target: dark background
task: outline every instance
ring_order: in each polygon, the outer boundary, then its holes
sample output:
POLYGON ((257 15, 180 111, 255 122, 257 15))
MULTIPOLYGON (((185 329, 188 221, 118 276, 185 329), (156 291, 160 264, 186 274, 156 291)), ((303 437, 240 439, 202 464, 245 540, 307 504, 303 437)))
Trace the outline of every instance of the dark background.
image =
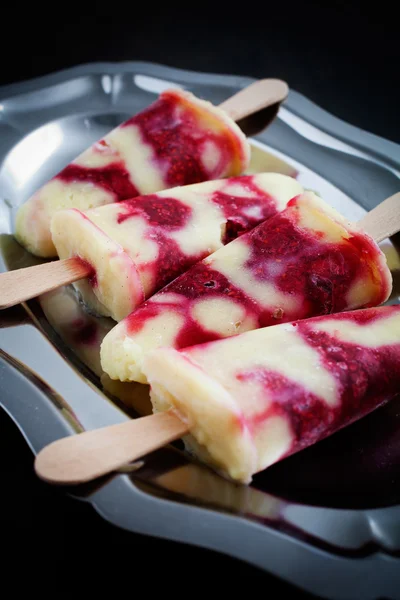
MULTIPOLYGON (((185 3, 171 2, 133 3, 124 6, 116 2, 48 5, 46 9, 39 4, 1 6, 1 52, 0 85, 23 80, 92 61, 144 60, 198 71, 285 79, 290 87, 300 92, 333 114, 361 128, 395 141, 400 142, 399 111, 399 53, 398 25, 389 2, 374 3, 370 9, 362 2, 275 2, 185 3)), ((38 481, 32 473, 33 457, 14 424, 4 413, 0 413, 1 507, 0 520, 1 542, 7 557, 2 567, 2 580, 12 575, 14 585, 32 590, 49 589, 49 573, 59 578, 57 595, 62 594, 68 580, 75 585, 83 572, 92 592, 111 581, 114 592, 124 582, 130 585, 132 594, 137 593, 136 582, 142 581, 153 589, 157 581, 179 593, 187 593, 201 581, 217 578, 224 584, 244 577, 250 594, 254 577, 261 581, 265 593, 289 593, 289 597, 303 598, 304 594, 250 566, 210 552, 126 533, 109 526, 86 505, 66 497, 61 490, 50 488, 38 481), (183 572, 190 577, 191 587, 181 585, 183 572), (149 580, 150 573, 158 574, 149 580)), ((83 590, 81 581, 76 589, 83 590)))
POLYGON ((393 3, 383 0, 372 3, 356 0, 308 0, 296 2, 289 0, 232 0, 228 2, 180 2, 157 0, 130 1, 124 6, 120 1, 51 5, 45 10, 38 2, 22 7, 9 0, 1 6, 2 33, 0 43, 1 54, 0 85, 37 76, 91 61, 145 60, 192 70, 263 77, 278 77, 286 80, 290 86, 334 114, 362 128, 396 141, 400 141, 399 98, 399 31, 393 3))

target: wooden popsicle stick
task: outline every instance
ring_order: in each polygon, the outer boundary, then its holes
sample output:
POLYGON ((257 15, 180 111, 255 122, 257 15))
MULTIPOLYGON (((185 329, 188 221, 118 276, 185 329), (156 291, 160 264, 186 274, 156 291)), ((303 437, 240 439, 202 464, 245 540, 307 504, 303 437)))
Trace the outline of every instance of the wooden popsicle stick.
POLYGON ((189 430, 187 425, 170 410, 95 430, 81 433, 55 441, 40 451, 36 457, 34 466, 36 474, 45 481, 56 484, 73 485, 87 482, 104 475, 108 474, 125 465, 187 434, 189 430))
POLYGON ((378 243, 400 231, 400 191, 385 200, 366 214, 357 224, 378 243))
POLYGON ((90 268, 77 258, 70 258, 65 260, 52 262, 7 272, 0 275, 0 309, 5 309, 35 297, 39 295, 69 284, 84 278, 90 275, 90 268))
POLYGON ((234 120, 239 121, 270 106, 283 102, 287 97, 289 90, 287 83, 278 79, 263 79, 253 83, 235 94, 218 106, 222 109, 234 120))

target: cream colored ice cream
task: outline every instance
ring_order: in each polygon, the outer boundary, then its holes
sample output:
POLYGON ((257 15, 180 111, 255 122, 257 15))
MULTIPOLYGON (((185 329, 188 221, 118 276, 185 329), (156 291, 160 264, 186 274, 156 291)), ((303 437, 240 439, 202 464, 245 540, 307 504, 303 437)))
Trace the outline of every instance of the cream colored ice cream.
POLYGON ((254 475, 286 457, 315 443, 362 417, 398 394, 400 387, 400 306, 385 306, 322 316, 260 329, 229 338, 182 349, 160 348, 148 353, 143 368, 151 387, 151 398, 154 412, 173 409, 189 424, 190 434, 184 439, 188 449, 226 476, 243 483, 250 483, 254 475))
POLYGON ((266 173, 228 178, 184 186, 89 210, 85 212, 74 209, 59 211, 53 217, 51 228, 53 241, 60 258, 79 257, 91 268, 91 276, 75 284, 87 305, 99 314, 112 317, 118 321, 128 315, 145 300, 194 264, 266 219, 284 209, 289 200, 304 190, 294 178, 279 174, 266 173))
POLYGON ((114 129, 81 154, 77 158, 43 186, 19 209, 16 220, 16 239, 33 254, 45 257, 57 256, 50 232, 51 217, 60 209, 73 208, 84 210, 178 186, 238 175, 244 172, 250 162, 250 146, 244 134, 232 119, 222 110, 186 91, 171 89, 162 93, 156 101, 135 116, 114 129))
POLYGON ((307 192, 290 200, 285 209, 199 262, 154 295, 108 333, 102 342, 101 355, 102 366, 111 378, 126 381, 147 382, 141 366, 147 352, 161 346, 181 348, 239 334, 246 331, 289 321, 342 311, 379 305, 387 300, 392 286, 392 280, 385 256, 374 241, 313 193, 307 192))

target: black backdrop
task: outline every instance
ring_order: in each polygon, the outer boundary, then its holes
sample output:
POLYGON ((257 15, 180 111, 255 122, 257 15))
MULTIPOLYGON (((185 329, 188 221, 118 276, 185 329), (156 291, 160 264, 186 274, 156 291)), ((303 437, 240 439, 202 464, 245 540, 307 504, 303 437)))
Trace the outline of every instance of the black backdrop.
POLYGON ((162 0, 129 0, 125 6, 118 0, 82 2, 76 6, 69 4, 49 4, 48 10, 33 2, 23 8, 11 0, 2 0, 0 16, 0 46, 2 58, 0 73, 0 84, 29 78, 79 64, 92 61, 144 60, 184 68, 208 72, 277 77, 287 80, 290 86, 334 114, 360 127, 396 141, 400 141, 399 98, 399 31, 394 9, 396 2, 380 0, 373 3, 357 0, 262 0, 247 0, 178 2, 162 0))
MULTIPOLYGON (((283 78, 295 89, 337 116, 371 132, 399 142, 399 52, 398 27, 389 2, 375 2, 370 9, 365 3, 339 1, 323 2, 255 1, 222 3, 135 2, 131 0, 124 7, 117 2, 69 4, 29 5, 2 3, 0 21, 0 48, 1 52, 0 85, 22 80, 91 61, 146 60, 177 67, 208 72, 283 78)), ((166 589, 188 592, 201 581, 217 578, 224 584, 235 581, 238 576, 245 577, 248 590, 254 577, 262 581, 264 593, 288 592, 292 598, 304 597, 302 593, 249 566, 210 552, 133 535, 115 529, 104 522, 86 505, 65 497, 61 490, 48 488, 32 475, 32 456, 15 426, 4 413, 0 413, 1 507, 1 542, 7 554, 0 577, 13 576, 14 586, 44 593, 49 590, 62 596, 69 580, 81 592, 83 583, 77 581, 83 573, 92 591, 111 579, 115 590, 128 585, 132 594, 137 593, 136 582, 141 581, 153 590, 158 580, 166 589), (174 584, 186 572, 191 586, 174 584), (51 572, 59 580, 55 588, 51 586, 49 576, 51 572), (158 570, 159 576, 148 578, 158 570), (27 575, 36 569, 36 576, 27 575)))

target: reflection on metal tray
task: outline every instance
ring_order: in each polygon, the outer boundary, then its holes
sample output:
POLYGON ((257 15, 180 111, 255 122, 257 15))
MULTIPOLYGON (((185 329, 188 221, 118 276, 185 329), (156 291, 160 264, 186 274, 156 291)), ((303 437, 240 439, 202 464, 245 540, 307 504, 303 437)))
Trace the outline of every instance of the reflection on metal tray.
MULTIPOLYGON (((400 405, 400 397, 350 427, 258 474, 251 486, 237 486, 190 459, 178 443, 158 451, 107 479, 69 491, 74 495, 88 500, 104 518, 123 528, 215 549, 250 562, 318 595, 334 598, 395 598, 400 586, 400 405)), ((247 78, 191 73, 145 63, 91 64, 0 90, 0 230, 1 270, 13 269, 41 262, 24 251, 12 237, 15 210, 30 194, 97 138, 154 100, 156 94, 169 85, 180 86, 217 104, 252 81, 247 78)), ((2 404, 17 423, 34 452, 59 437, 150 413, 147 385, 113 382, 102 372, 99 359, 99 344, 114 322, 94 317, 79 303, 72 289, 67 287, 0 314, 0 384, 2 404)), ((314 190, 349 219, 357 220, 369 209, 400 188, 400 147, 337 120, 292 90, 273 123, 252 140, 252 156, 249 172, 277 171, 296 177, 304 187, 314 190)), ((397 239, 382 242, 395 281, 390 303, 400 302, 400 262, 397 239)))

